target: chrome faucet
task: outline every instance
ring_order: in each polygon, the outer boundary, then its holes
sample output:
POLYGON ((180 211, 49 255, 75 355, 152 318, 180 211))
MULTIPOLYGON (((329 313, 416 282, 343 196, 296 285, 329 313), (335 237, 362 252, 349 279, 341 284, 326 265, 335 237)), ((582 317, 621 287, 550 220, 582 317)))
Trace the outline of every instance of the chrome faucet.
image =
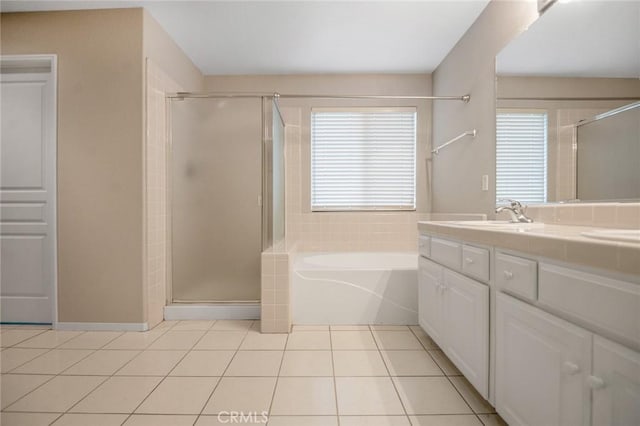
POLYGON ((495 212, 499 213, 505 210, 509 212, 511 219, 509 220, 513 223, 532 223, 534 219, 527 217, 525 213, 527 207, 522 205, 521 203, 515 200, 509 199, 500 199, 499 202, 506 202, 510 203, 510 206, 501 206, 496 208, 495 212))

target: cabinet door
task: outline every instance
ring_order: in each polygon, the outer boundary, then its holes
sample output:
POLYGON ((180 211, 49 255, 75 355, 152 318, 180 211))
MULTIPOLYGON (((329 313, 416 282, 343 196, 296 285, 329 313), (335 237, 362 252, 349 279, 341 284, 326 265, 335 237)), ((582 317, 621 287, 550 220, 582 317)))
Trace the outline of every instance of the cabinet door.
POLYGON ((489 334, 489 290, 488 286, 454 272, 444 269, 444 302, 443 306, 445 330, 446 334, 444 351, 459 369, 484 398, 488 399, 489 334))
POLYGON ((442 322, 442 285, 443 267, 420 256, 419 263, 419 324, 430 337, 439 345, 443 345, 442 336, 443 327, 442 322))
POLYGON ((496 411, 512 426, 519 425, 544 426, 588 425, 590 417, 590 390, 586 380, 591 366, 591 334, 580 328, 499 292, 496 296, 496 411))
POLYGON ((589 382, 593 389, 593 426, 613 425, 619 426, 634 425, 640 425, 640 353, 597 336, 594 338, 593 367, 593 375, 589 378, 589 382))

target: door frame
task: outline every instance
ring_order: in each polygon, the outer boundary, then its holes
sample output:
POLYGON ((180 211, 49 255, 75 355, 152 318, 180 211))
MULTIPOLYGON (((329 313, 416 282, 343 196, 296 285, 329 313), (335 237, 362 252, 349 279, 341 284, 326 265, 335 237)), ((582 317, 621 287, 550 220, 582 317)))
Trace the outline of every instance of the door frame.
POLYGON ((51 302, 52 306, 52 328, 57 328, 58 320, 58 247, 57 233, 58 228, 57 213, 57 141, 57 122, 58 58, 57 54, 19 54, 15 55, 0 55, 0 62, 3 68, 10 68, 15 70, 12 74, 25 74, 48 73, 50 86, 48 90, 49 94, 46 105, 46 120, 45 143, 47 147, 46 154, 44 161, 51 168, 51 172, 46 175, 45 179, 51 178, 50 183, 51 187, 50 194, 51 198, 50 215, 51 232, 49 236, 51 254, 50 267, 52 274, 51 302))

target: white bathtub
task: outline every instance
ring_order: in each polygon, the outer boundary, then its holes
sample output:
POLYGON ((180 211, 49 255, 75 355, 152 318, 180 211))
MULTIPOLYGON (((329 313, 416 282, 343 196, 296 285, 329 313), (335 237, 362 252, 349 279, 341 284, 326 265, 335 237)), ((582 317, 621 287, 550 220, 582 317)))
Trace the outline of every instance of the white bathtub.
POLYGON ((293 324, 378 324, 409 325, 418 323, 417 253, 356 253, 299 253, 293 265, 292 302, 293 324))

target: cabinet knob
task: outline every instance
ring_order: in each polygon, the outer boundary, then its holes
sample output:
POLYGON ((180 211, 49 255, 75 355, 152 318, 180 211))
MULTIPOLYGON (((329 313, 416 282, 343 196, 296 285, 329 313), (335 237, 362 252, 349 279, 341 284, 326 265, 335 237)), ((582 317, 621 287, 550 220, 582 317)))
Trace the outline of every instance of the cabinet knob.
POLYGON ((505 279, 508 280, 512 279, 514 275, 513 272, 509 271, 510 270, 505 270, 503 273, 505 279))
POLYGON ((580 367, 576 364, 568 361, 564 363, 562 368, 565 374, 570 375, 574 375, 580 372, 580 367))
POLYGON ((473 264, 474 262, 474 260, 472 258, 468 257, 466 257, 465 260, 465 262, 469 264, 473 264))
POLYGON ((599 377, 591 375, 587 377, 587 382, 592 389, 596 390, 604 388, 606 385, 603 379, 599 377))

